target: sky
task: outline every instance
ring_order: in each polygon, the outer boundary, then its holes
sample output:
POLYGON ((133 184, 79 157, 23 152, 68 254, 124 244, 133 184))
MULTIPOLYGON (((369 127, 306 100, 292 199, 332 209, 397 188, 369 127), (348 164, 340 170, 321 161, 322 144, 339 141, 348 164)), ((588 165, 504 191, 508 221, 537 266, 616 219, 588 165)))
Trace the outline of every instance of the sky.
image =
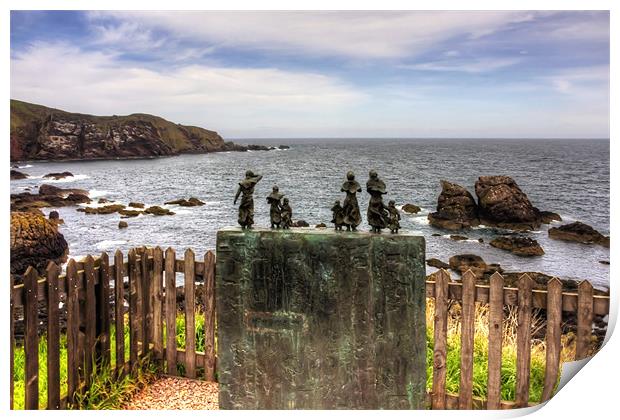
POLYGON ((176 122, 216 130, 225 138, 360 137, 609 138, 609 11, 453 11, 303 12, 39 11, 11 11, 11 97, 69 111, 99 115, 150 113, 176 122))

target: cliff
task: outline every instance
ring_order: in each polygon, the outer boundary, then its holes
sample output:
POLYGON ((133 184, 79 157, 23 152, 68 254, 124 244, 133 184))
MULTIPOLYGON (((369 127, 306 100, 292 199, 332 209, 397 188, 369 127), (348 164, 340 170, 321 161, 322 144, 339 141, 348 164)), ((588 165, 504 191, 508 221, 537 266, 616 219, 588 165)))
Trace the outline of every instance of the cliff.
POLYGON ((10 133, 11 161, 30 160, 68 160, 149 157, 167 156, 185 153, 204 153, 235 150, 244 152, 248 147, 224 141, 216 132, 197 127, 176 124, 156 116, 145 114, 133 114, 126 116, 97 116, 73 113, 11 99, 11 124, 10 133))

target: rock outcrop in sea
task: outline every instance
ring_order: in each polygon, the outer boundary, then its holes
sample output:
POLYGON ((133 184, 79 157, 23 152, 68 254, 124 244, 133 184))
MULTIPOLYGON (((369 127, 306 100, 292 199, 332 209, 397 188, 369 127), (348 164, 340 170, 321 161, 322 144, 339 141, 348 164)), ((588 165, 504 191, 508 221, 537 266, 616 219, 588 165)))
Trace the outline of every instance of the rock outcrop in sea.
POLYGON ((528 237, 516 236, 503 236, 493 239, 490 243, 490 245, 496 248, 508 251, 516 255, 525 257, 534 256, 540 256, 544 255, 544 251, 538 242, 534 239, 528 237))
POLYGON ((589 225, 577 221, 563 226, 550 228, 548 234, 550 238, 568 241, 572 241, 587 244, 598 244, 606 247, 610 247, 610 238, 603 235, 589 225))
POLYGON ((87 191, 79 189, 64 189, 43 183, 39 188, 38 194, 34 194, 26 192, 10 195, 10 201, 11 211, 32 211, 40 213, 39 208, 48 207, 58 207, 71 206, 83 203, 90 203, 91 201, 87 191))
POLYGON ((58 232, 57 224, 34 212, 11 212, 10 235, 10 251, 11 255, 10 270, 11 274, 18 276, 23 275, 28 266, 33 266, 39 273, 43 273, 50 261, 60 264, 66 261, 68 253, 68 245, 62 234, 58 232))
POLYGON ((438 198, 437 211, 428 215, 429 223, 433 226, 450 230, 459 230, 469 228, 479 224, 477 212, 477 204, 471 193, 465 188, 456 184, 443 180, 441 181, 442 191, 438 198))

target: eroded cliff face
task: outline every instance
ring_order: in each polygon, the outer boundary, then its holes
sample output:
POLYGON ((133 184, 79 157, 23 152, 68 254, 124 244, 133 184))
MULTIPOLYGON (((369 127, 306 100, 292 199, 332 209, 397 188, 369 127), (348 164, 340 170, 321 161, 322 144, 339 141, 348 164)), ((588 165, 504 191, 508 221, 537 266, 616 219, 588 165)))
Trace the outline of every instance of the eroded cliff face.
POLYGON ((224 140, 216 132, 197 127, 185 126, 173 123, 159 117, 145 114, 134 114, 127 116, 118 116, 102 117, 71 113, 11 99, 11 160, 46 160, 91 159, 146 157, 168 156, 183 153, 203 153, 234 150, 246 150, 246 148, 224 140))

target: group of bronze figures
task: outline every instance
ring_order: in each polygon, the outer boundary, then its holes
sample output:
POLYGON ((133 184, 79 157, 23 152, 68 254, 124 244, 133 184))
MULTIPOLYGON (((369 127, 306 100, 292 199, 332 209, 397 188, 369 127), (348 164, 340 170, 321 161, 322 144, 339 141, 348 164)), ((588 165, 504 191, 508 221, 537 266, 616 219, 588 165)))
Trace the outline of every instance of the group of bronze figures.
MULTIPOLYGON (((382 229, 388 228, 393 233, 399 233, 401 216, 392 199, 386 207, 383 201, 383 196, 387 193, 385 184, 378 176, 377 171, 371 170, 366 185, 366 190, 370 195, 367 216, 368 223, 371 227, 371 232, 380 233, 382 229)), ((333 216, 332 222, 337 231, 342 231, 344 226, 349 231, 356 231, 361 222, 361 214, 357 198, 357 193, 362 191, 360 184, 356 181, 354 173, 350 170, 346 176, 346 181, 342 184, 341 191, 347 194, 342 205, 338 199, 331 209, 333 216)), ((241 194, 238 222, 243 229, 250 229, 254 223, 254 206, 253 195, 256 184, 262 179, 262 175, 255 174, 251 171, 247 171, 245 179, 241 181, 234 200, 235 205, 241 194)), ((292 211, 288 198, 284 198, 284 194, 280 193, 278 186, 273 186, 272 192, 267 197, 267 201, 270 205, 270 214, 271 228, 290 229, 292 222, 292 211)))

